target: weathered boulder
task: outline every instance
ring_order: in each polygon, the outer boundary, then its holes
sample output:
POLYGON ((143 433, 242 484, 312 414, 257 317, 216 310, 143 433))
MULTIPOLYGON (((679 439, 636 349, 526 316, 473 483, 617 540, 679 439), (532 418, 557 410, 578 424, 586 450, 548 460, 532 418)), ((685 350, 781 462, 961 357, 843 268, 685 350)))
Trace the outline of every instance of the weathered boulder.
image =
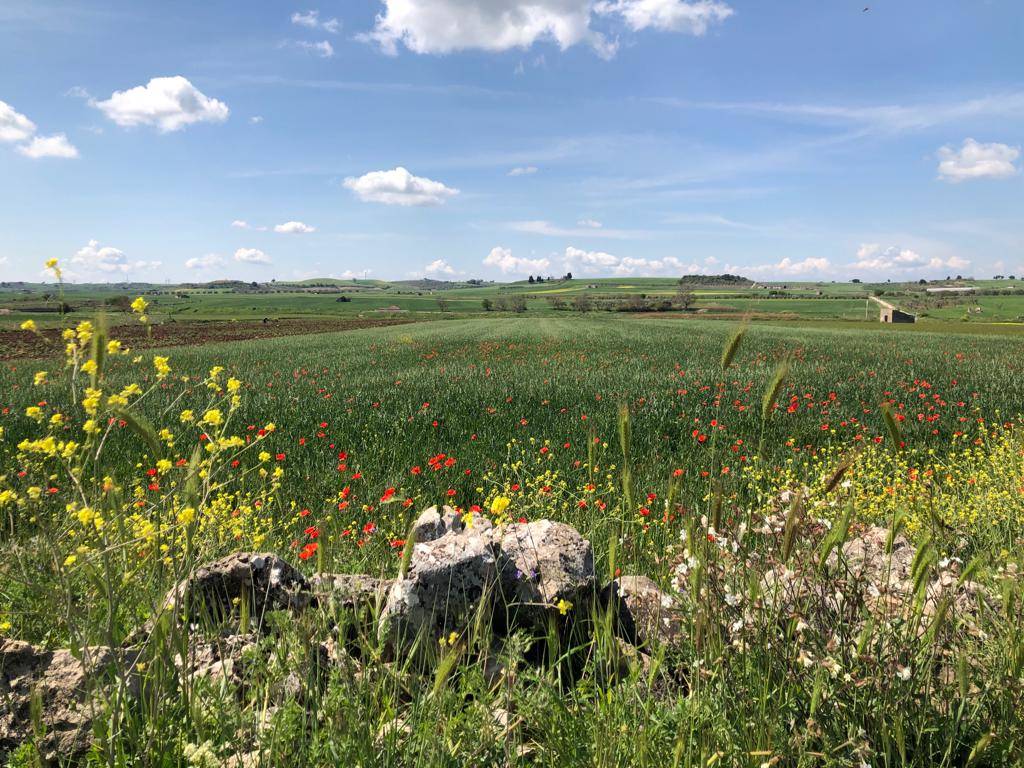
POLYGON ((327 644, 314 643, 308 646, 291 645, 282 648, 264 640, 257 633, 233 634, 206 640, 192 639, 185 655, 176 654, 173 661, 190 685, 203 681, 228 685, 238 697, 243 697, 254 682, 261 684, 267 679, 273 684, 269 689, 271 700, 278 703, 287 699, 302 699, 310 686, 319 687, 325 683, 332 663, 327 644))
POLYGON ((194 641, 189 643, 185 654, 178 653, 173 659, 176 666, 190 681, 205 679, 215 682, 224 682, 241 687, 245 679, 246 666, 252 663, 258 638, 254 633, 227 635, 206 641, 194 641))
MULTIPOLYGON (((93 738, 92 725, 94 718, 102 713, 101 690, 113 695, 119 690, 115 683, 118 654, 107 647, 88 647, 83 649, 79 659, 68 649, 46 650, 22 641, 2 640, 0 647, 0 760, 33 735, 32 698, 38 694, 40 717, 45 733, 37 745, 45 761, 52 762, 80 755, 90 747, 93 738)), ((122 694, 135 696, 137 682, 133 674, 125 672, 122 694)), ((130 660, 122 658, 130 670, 130 660)))
POLYGON ((309 578, 311 594, 319 606, 332 608, 337 611, 353 611, 364 607, 373 608, 385 601, 393 580, 360 574, 344 574, 318 573, 309 578))
POLYGON ((412 532, 415 542, 427 542, 435 540, 450 532, 461 532, 465 527, 460 515, 452 507, 445 505, 440 513, 435 505, 422 512, 413 525, 412 532))
POLYGON ((242 599, 249 600, 250 614, 258 623, 266 610, 305 608, 310 602, 309 583, 299 571, 275 554, 238 552, 202 566, 170 590, 164 600, 163 609, 173 612, 190 623, 205 620, 216 622, 238 616, 242 599))
MULTIPOLYGON (((899 533, 892 537, 891 550, 889 546, 890 532, 888 528, 877 526, 868 526, 862 531, 851 535, 842 546, 842 561, 850 577, 884 593, 891 590, 901 591, 909 579, 917 548, 904 536, 899 533)), ((829 562, 835 566, 836 560, 834 553, 829 562)))
POLYGON ((451 631, 464 628, 493 588, 497 564, 490 537, 468 529, 464 531, 451 531, 434 540, 415 544, 407 571, 392 584, 379 623, 380 637, 401 646, 410 645, 421 632, 431 638, 441 637, 451 631))
POLYGON ((601 601, 615 611, 617 629, 623 639, 635 646, 646 648, 659 644, 669 644, 677 642, 683 635, 683 614, 677 600, 663 591, 648 577, 627 575, 614 580, 605 588, 601 601))
POLYGON ((501 597, 517 623, 535 623, 542 620, 553 611, 565 612, 569 604, 576 606, 593 593, 595 582, 593 553, 590 543, 571 526, 564 523, 544 519, 526 523, 513 523, 495 535, 499 556, 501 597))
POLYGON ((435 638, 466 627, 484 599, 494 596, 494 624, 504 632, 516 627, 544 627, 548 616, 566 612, 592 596, 596 585, 591 544, 569 525, 548 520, 512 524, 500 530, 483 518, 466 525, 454 515, 442 515, 434 509, 425 511, 415 526, 424 530, 428 540, 416 540, 407 573, 392 584, 380 622, 380 636, 401 645, 411 643, 420 632, 435 638), (446 531, 436 538, 429 538, 442 528, 446 531))
POLYGON ((393 580, 364 575, 319 573, 309 578, 315 604, 327 615, 331 628, 332 655, 340 659, 350 657, 361 658, 367 649, 366 639, 375 635, 378 617, 385 605, 393 580))

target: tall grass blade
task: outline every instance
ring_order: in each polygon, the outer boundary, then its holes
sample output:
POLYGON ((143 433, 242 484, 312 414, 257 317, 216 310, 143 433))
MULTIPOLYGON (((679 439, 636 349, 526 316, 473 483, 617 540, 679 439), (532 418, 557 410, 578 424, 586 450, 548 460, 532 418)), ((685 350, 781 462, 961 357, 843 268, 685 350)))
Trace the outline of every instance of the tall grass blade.
POLYGON ((151 457, 155 461, 162 456, 163 450, 154 427, 145 417, 120 407, 114 407, 109 411, 114 417, 123 421, 129 429, 144 441, 150 452, 151 457))
POLYGON ((883 402, 880 407, 884 424, 895 450, 898 451, 903 451, 904 442, 899 425, 892 409, 891 404, 887 402, 883 402))

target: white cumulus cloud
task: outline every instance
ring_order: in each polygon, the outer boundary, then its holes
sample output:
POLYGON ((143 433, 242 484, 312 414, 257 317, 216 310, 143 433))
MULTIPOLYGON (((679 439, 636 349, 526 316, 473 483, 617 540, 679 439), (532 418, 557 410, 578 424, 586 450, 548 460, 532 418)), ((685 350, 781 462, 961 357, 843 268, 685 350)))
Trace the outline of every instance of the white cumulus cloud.
POLYGON ((10 105, 0 100, 0 142, 18 142, 27 140, 36 132, 36 125, 24 115, 18 112, 10 105))
POLYGON ((511 273, 524 274, 546 271, 550 266, 550 261, 546 258, 531 259, 513 256, 511 249, 502 247, 494 247, 483 261, 484 265, 498 268, 501 272, 507 274, 511 273))
POLYGON ((90 273, 102 273, 108 276, 114 274, 126 275, 130 272, 159 267, 162 262, 156 261, 130 260, 124 252, 116 248, 108 246, 101 246, 97 240, 90 240, 87 245, 78 250, 71 258, 71 263, 79 269, 75 272, 90 273))
POLYGON ((248 222, 244 220, 239 220, 235 219, 237 220, 232 221, 231 226, 235 228, 246 229, 251 228, 248 222))
POLYGON ((595 19, 620 21, 626 28, 636 31, 648 28, 701 35, 711 24, 723 21, 734 13, 727 4, 713 0, 607 0, 596 3, 590 0, 384 0, 385 10, 377 16, 374 31, 360 35, 359 39, 375 42, 388 54, 396 54, 399 43, 417 54, 441 54, 470 49, 497 51, 529 47, 539 41, 552 41, 563 50, 580 43, 589 44, 603 59, 614 56, 618 44, 591 26, 595 19))
POLYGON ((710 25, 724 21, 735 13, 726 3, 709 0, 615 0, 597 3, 594 10, 600 15, 620 15, 630 29, 637 31, 649 28, 665 31, 682 32, 700 36, 705 34, 710 25))
POLYGON ((113 93, 110 98, 102 101, 93 101, 92 105, 99 109, 111 120, 122 127, 132 127, 142 125, 154 126, 161 132, 174 132, 194 123, 207 122, 225 122, 230 112, 226 104, 216 99, 208 97, 193 86, 189 80, 181 76, 151 78, 145 86, 140 86, 113 93))
POLYGON ((779 275, 790 276, 796 276, 823 273, 830 269, 831 263, 827 258, 819 257, 810 257, 797 261, 785 256, 779 263, 741 267, 736 268, 746 272, 771 276, 779 275))
POLYGON ((540 39, 553 41, 563 50, 581 42, 588 42, 603 55, 611 55, 615 48, 601 34, 591 30, 591 0, 481 0, 474 2, 467 0, 384 0, 386 10, 377 17, 375 29, 360 38, 377 42, 386 53, 396 54, 398 42, 413 52, 424 54, 440 54, 469 49, 503 51, 515 48, 527 48, 540 39))
POLYGON ((952 183, 981 178, 1004 178, 1012 176, 1019 172, 1016 162, 1021 154, 1021 148, 999 143, 980 143, 971 138, 967 138, 959 150, 949 146, 941 147, 937 154, 939 160, 938 173, 939 178, 952 183))
POLYGON ((256 264, 271 264, 271 258, 261 250, 254 248, 238 248, 234 254, 234 260, 241 263, 256 264))
POLYGON ((677 258, 672 256, 655 259, 626 256, 622 257, 602 251, 590 251, 570 246, 565 249, 564 257, 567 268, 593 275, 634 276, 646 276, 670 274, 681 274, 685 272, 697 272, 700 268, 695 264, 686 264, 677 258))
POLYGON ((534 166, 518 166, 520 167, 515 167, 510 170, 507 175, 513 177, 517 176, 530 175, 534 174, 538 172, 538 168, 534 166))
POLYGON ((18 152, 25 156, 33 159, 48 158, 62 158, 71 159, 80 157, 78 151, 68 140, 65 134, 60 133, 49 136, 36 136, 29 143, 19 147, 18 152))
POLYGON ((433 274, 454 275, 458 273, 454 268, 443 259, 436 259, 424 268, 424 274, 430 275, 433 274))
POLYGON ((274 232, 286 234, 303 234, 315 232, 316 228, 299 221, 290 221, 274 226, 274 232))
POLYGON ((970 261, 955 255, 946 258, 934 257, 927 257, 911 249, 894 246, 885 247, 877 243, 864 243, 858 249, 853 268, 885 273, 927 270, 932 271, 944 269, 962 269, 970 265, 970 261))
POLYGON ((399 166, 391 170, 371 172, 359 177, 349 177, 344 180, 344 186, 352 191, 362 200, 368 202, 377 202, 389 205, 414 206, 439 205, 458 194, 459 190, 451 188, 440 182, 425 178, 415 176, 403 167, 399 166))
POLYGON ((218 254, 212 253, 197 257, 193 257, 185 261, 185 268, 192 270, 207 269, 223 265, 224 259, 218 254))
POLYGON ((6 102, 0 100, 0 142, 15 143, 26 142, 17 147, 17 151, 24 156, 34 159, 54 157, 59 158, 77 158, 79 153, 62 132, 48 136, 35 136, 37 127, 29 118, 18 112, 6 102))
POLYGON ((322 29, 328 33, 335 34, 341 29, 341 23, 337 18, 333 18, 325 20, 320 19, 318 10, 310 10, 306 12, 296 12, 292 14, 291 21, 293 24, 311 29, 322 29))

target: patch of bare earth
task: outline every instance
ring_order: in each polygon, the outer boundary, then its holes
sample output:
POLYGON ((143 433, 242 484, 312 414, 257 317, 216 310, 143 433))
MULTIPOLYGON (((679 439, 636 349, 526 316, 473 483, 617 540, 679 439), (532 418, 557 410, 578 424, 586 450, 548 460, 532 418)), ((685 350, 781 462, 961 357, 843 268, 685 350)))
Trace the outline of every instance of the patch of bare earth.
MULTIPOLYGON (((241 321, 195 321, 154 324, 148 328, 139 324, 113 326, 109 330, 110 337, 122 341, 126 346, 134 349, 200 345, 222 342, 335 332, 406 324, 414 321, 410 319, 378 318, 329 319, 298 318, 292 319, 241 321)), ((0 330, 0 360, 52 357, 61 354, 63 347, 59 329, 46 329, 37 334, 19 330, 0 330)))

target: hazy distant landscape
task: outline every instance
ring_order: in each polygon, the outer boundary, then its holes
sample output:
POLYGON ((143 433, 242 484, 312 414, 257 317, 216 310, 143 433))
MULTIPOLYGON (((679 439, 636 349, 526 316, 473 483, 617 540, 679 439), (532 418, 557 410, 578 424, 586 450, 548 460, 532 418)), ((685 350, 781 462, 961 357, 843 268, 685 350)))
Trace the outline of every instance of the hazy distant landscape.
POLYGON ((1024 323, 1024 281, 1012 276, 983 280, 968 278, 906 282, 757 282, 738 276, 695 275, 681 278, 541 278, 513 282, 416 280, 404 281, 313 279, 296 282, 243 283, 235 280, 167 286, 142 283, 64 285, 62 295, 56 285, 0 282, 0 328, 14 328, 28 318, 44 326, 61 323, 61 309, 69 320, 102 312, 115 324, 129 320, 131 299, 140 294, 148 298, 154 324, 226 321, 313 319, 324 321, 391 318, 409 320, 508 313, 535 316, 600 313, 669 315, 697 319, 735 319, 745 317, 774 322, 827 321, 878 323, 879 305, 868 298, 878 297, 916 316, 917 322, 934 330, 942 323, 972 324, 971 332, 1001 330, 992 326, 1024 323))

